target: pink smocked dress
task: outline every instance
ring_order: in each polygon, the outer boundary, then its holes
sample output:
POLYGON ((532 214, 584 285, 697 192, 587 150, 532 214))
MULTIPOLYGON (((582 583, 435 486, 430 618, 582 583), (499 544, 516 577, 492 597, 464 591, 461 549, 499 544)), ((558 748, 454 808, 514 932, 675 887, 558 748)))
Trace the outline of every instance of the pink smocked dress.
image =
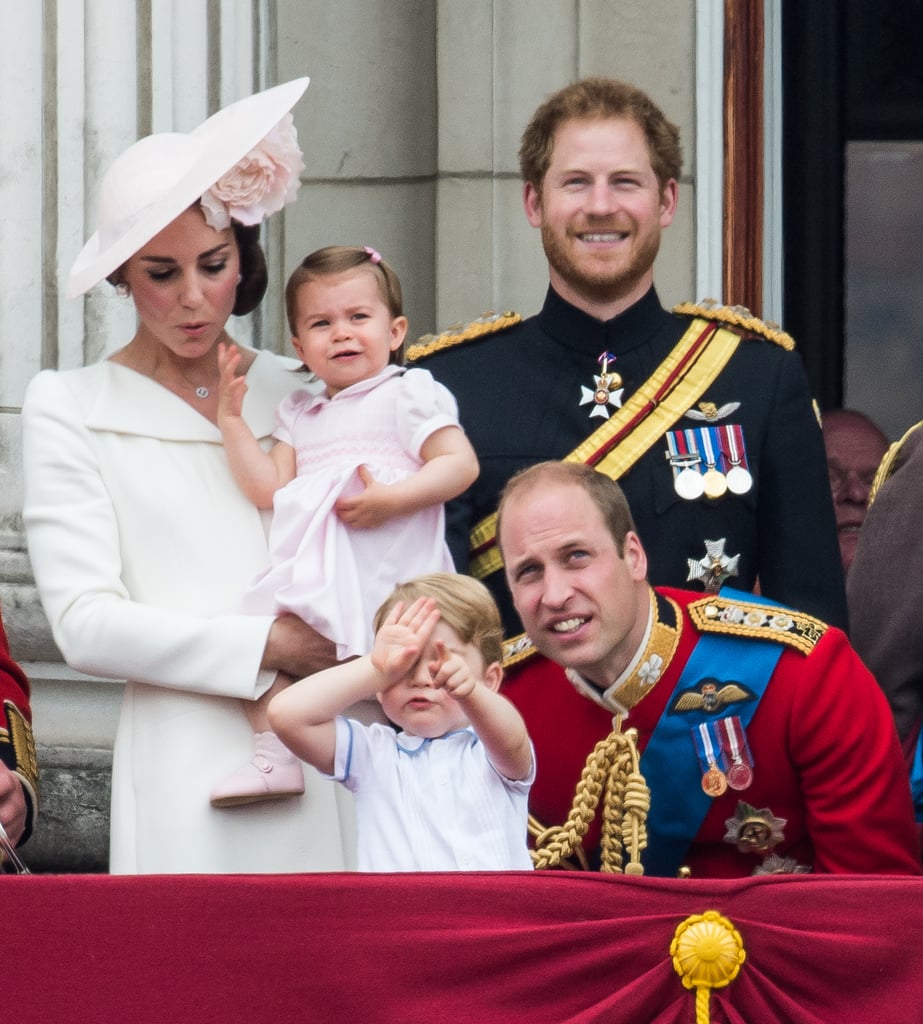
POLYGON ((354 529, 343 524, 332 509, 337 499, 363 490, 357 469, 364 464, 378 481, 388 484, 404 479, 422 467, 421 448, 428 437, 445 426, 458 426, 455 398, 425 370, 389 366, 376 377, 352 385, 332 397, 296 390, 279 405, 275 438, 295 448, 297 477, 276 493, 269 542, 270 567, 257 578, 245 596, 244 609, 257 614, 293 612, 336 644, 338 659, 368 653, 373 641, 373 615, 397 583, 425 573, 454 570, 444 536, 444 509, 442 504, 391 520, 376 529, 354 529))

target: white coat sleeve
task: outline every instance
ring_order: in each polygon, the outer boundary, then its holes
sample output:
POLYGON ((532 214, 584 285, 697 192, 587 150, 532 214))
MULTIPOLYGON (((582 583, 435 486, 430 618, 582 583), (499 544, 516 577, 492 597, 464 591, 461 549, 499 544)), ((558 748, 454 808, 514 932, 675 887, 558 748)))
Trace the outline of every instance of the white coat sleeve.
MULTIPOLYGON (((255 699, 269 686, 274 674, 258 669, 273 618, 264 616, 192 614, 133 601, 123 583, 118 518, 98 465, 92 432, 85 427, 85 415, 73 390, 61 379, 67 375, 43 371, 29 384, 22 411, 25 496, 23 515, 30 558, 40 596, 55 639, 68 665, 81 672, 210 694, 255 699)), ((175 580, 178 593, 184 580, 175 580)))

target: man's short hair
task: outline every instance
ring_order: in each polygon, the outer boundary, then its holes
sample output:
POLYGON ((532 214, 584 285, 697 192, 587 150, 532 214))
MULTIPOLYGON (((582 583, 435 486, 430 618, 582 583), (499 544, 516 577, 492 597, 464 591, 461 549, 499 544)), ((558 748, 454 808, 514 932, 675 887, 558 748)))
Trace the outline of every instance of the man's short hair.
POLYGON ((591 121, 612 118, 626 118, 638 124, 646 138, 652 167, 662 192, 671 179, 679 180, 682 166, 682 153, 678 128, 666 118, 662 111, 645 92, 627 83, 603 77, 589 77, 566 86, 547 98, 536 111, 522 135, 519 156, 522 179, 541 193, 543 181, 551 161, 556 132, 563 123, 575 120, 591 121))
POLYGON ((532 466, 514 475, 507 483, 502 493, 499 505, 496 534, 499 546, 504 510, 513 498, 526 491, 538 490, 555 483, 572 484, 583 489, 600 511, 604 522, 614 540, 617 552, 621 558, 624 553, 624 542, 628 532, 637 532, 623 489, 609 477, 579 462, 546 461, 532 466))

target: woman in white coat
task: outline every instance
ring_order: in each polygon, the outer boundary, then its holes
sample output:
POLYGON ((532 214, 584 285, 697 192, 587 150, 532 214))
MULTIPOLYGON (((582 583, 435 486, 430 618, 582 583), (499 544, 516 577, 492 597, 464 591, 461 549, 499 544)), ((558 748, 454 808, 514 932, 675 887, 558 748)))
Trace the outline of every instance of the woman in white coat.
MULTIPOLYGON (((335 871, 352 866, 351 807, 334 786, 307 769, 305 795, 218 811, 209 804, 209 790, 247 756, 252 734, 238 698, 255 698, 268 688, 277 670, 301 676, 333 662, 332 647, 293 617, 253 617, 235 613, 244 588, 266 564, 266 521, 238 489, 229 471, 216 422, 218 387, 217 342, 232 344, 225 322, 256 307, 266 289, 266 264, 256 237, 259 221, 295 197, 302 163, 289 111, 308 85, 304 78, 244 99, 219 112, 190 134, 162 133, 138 141, 117 159, 101 182, 97 231, 81 252, 67 282, 71 298, 106 280, 137 307, 138 329, 129 342, 102 363, 66 372, 43 371, 29 384, 23 410, 25 494, 24 519, 35 578, 56 641, 69 665, 85 672, 127 681, 114 750, 110 869, 114 873, 335 871)), ((239 345, 249 386, 244 415, 257 437, 270 441, 276 404, 299 383, 291 361, 239 345)))

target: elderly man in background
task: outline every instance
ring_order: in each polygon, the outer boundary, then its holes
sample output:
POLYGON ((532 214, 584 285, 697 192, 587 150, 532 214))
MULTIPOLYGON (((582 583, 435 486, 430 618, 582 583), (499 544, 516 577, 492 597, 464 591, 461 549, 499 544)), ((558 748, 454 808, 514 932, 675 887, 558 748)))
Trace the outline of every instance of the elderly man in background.
POLYGON ((888 439, 881 429, 866 415, 855 410, 841 409, 824 413, 822 426, 839 541, 844 573, 848 571, 854 559, 860 530, 865 520, 870 491, 877 469, 889 446, 888 439))

